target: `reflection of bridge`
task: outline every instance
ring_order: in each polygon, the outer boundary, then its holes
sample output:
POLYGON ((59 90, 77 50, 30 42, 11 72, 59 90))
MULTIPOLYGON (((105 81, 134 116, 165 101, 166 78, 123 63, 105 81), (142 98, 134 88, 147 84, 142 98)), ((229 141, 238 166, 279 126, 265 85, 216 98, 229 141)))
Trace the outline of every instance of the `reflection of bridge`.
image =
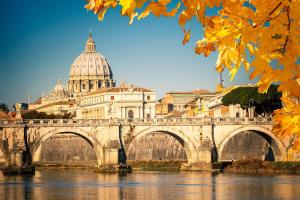
MULTIPOLYGON (((163 118, 161 119, 142 119, 120 120, 116 119, 104 120, 85 120, 69 119, 39 120, 9 121, 0 121, 1 147, 7 165, 15 165, 19 166, 30 159, 37 160, 39 156, 42 143, 55 134, 71 133, 79 136, 86 140, 94 149, 97 157, 98 165, 113 164, 124 161, 125 154, 122 152, 129 153, 134 145, 143 137, 150 133, 162 132, 174 137, 182 144, 185 150, 189 164, 198 163, 210 163, 213 161, 235 160, 244 156, 234 152, 236 147, 236 143, 243 134, 248 136, 252 134, 264 141, 267 148, 272 151, 272 155, 275 160, 284 160, 286 155, 284 143, 271 133, 272 123, 271 118, 201 118, 197 119, 181 118, 163 118)), ((258 151, 254 141, 254 146, 245 146, 246 150, 240 152, 248 152, 252 150, 258 151)), ((260 151, 267 151, 263 149, 260 151)))

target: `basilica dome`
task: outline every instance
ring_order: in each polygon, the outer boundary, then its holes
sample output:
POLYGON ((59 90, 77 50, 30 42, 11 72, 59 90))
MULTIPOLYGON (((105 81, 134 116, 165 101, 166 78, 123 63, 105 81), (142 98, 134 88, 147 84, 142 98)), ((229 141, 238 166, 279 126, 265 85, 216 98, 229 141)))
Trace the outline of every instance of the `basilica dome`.
POLYGON ((97 79, 98 77, 105 78, 112 78, 112 72, 108 63, 105 57, 96 51, 96 46, 92 38, 92 35, 90 34, 88 39, 86 43, 85 51, 82 53, 76 58, 71 66, 70 73, 70 80, 78 80, 84 78, 88 76, 93 79, 97 79))
POLYGON ((84 52, 79 55, 74 61, 71 66, 70 71, 70 78, 68 82, 68 91, 74 95, 78 95, 82 93, 87 93, 92 91, 96 91, 102 88, 113 87, 115 86, 115 82, 113 79, 113 74, 109 65, 106 59, 103 55, 96 51, 96 46, 91 34, 90 32, 88 39, 86 43, 84 52))

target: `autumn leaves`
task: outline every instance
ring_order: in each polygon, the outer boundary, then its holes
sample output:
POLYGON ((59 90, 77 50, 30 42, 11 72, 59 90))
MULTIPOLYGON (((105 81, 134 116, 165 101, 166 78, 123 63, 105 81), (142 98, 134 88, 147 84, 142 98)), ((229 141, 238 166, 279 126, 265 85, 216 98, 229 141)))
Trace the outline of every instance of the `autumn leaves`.
MULTIPOLYGON (((187 24, 195 17, 204 28, 204 38, 196 42, 195 53, 209 56, 211 52, 218 51, 218 56, 216 67, 216 71, 222 71, 227 68, 232 81, 240 67, 244 67, 249 73, 249 78, 258 80, 257 84, 260 92, 266 92, 271 83, 279 83, 279 90, 283 92, 283 97, 284 107, 280 110, 275 111, 275 115, 274 120, 276 124, 274 131, 279 135, 283 137, 294 135, 300 136, 300 108, 299 104, 300 90, 300 0, 188 0, 182 0, 178 1, 166 0, 89 0, 86 8, 93 11, 98 15, 99 20, 103 20, 106 10, 117 6, 121 6, 121 14, 130 17, 130 25, 136 17, 139 20, 146 17, 151 13, 155 16, 173 17, 179 11, 178 22, 183 29, 184 37, 182 43, 185 44, 190 40, 191 29, 186 29, 187 24), (215 14, 208 16, 207 9, 215 9, 215 14)), ((294 143, 294 149, 300 148, 300 139, 296 139, 294 143)))

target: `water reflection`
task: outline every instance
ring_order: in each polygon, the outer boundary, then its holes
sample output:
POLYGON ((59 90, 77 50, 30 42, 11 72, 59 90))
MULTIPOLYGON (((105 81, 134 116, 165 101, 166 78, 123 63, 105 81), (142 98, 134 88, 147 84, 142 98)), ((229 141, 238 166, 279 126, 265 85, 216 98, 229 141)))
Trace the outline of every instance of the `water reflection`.
POLYGON ((37 199, 41 200, 48 199, 98 199, 121 200, 134 200, 138 199, 147 200, 157 199, 186 200, 196 199, 203 200, 256 199, 300 199, 300 176, 285 175, 275 176, 259 176, 239 175, 217 174, 194 172, 134 172, 125 176, 120 176, 117 174, 97 174, 90 170, 81 170, 45 170, 37 171, 35 176, 31 177, 13 176, 4 176, 0 175, 0 199, 8 200, 15 199, 37 199))

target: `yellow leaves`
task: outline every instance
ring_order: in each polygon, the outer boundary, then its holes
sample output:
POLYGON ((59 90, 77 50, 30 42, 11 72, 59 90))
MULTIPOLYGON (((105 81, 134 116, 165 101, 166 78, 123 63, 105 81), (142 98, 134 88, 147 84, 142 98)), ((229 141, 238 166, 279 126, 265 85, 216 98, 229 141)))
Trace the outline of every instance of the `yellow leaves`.
POLYGON ((87 5, 84 7, 89 10, 93 10, 95 14, 98 14, 98 18, 101 22, 102 21, 106 12, 108 8, 114 8, 118 5, 122 6, 121 7, 121 15, 126 16, 130 18, 129 24, 132 24, 135 17, 138 17, 139 20, 146 17, 151 13, 155 16, 160 16, 171 17, 175 16, 180 6, 180 3, 176 4, 178 5, 170 11, 168 11, 168 4, 173 0, 165 0, 151 1, 151 2, 147 0, 89 0, 87 5), (145 9, 142 11, 140 15, 138 14, 137 9, 141 9, 147 1, 148 2, 149 2, 145 9))
POLYGON ((253 72, 251 73, 249 79, 250 77, 250 81, 251 80, 265 72, 266 67, 268 67, 268 63, 269 64, 267 60, 262 58, 263 57, 257 56, 256 56, 254 60, 251 64, 254 68, 253 72))
POLYGON ((98 20, 101 21, 103 21, 105 13, 106 13, 107 9, 106 7, 105 9, 103 9, 99 12, 98 16, 98 20))
POLYGON ((193 15, 191 15, 185 10, 183 10, 180 14, 178 20, 179 25, 182 27, 185 27, 183 26, 187 23, 186 22, 191 20, 193 15))
POLYGON ((134 12, 136 13, 132 13, 130 16, 130 19, 129 24, 130 26, 133 22, 134 18, 138 16, 138 13, 134 12))
POLYGON ((140 14, 138 18, 139 20, 146 17, 151 13, 153 13, 153 15, 157 17, 161 15, 165 16, 166 17, 172 17, 176 14, 179 7, 180 7, 180 3, 177 4, 176 8, 175 8, 169 12, 168 13, 166 4, 170 1, 166 0, 162 0, 158 2, 152 2, 148 4, 144 11, 140 14))
POLYGON ((250 53, 251 58, 255 53, 256 51, 256 49, 252 44, 248 44, 246 45, 250 53))
POLYGON ((123 15, 127 14, 131 14, 133 12, 136 5, 135 2, 135 0, 120 0, 119 3, 120 4, 122 8, 121 13, 123 15))
POLYGON ((85 8, 89 10, 93 10, 95 14, 98 14, 98 17, 99 21, 103 21, 105 14, 108 8, 113 8, 117 6, 117 0, 88 0, 88 4, 85 5, 85 8))
MULTIPOLYGON (((218 50, 218 58, 216 64, 216 70, 220 72, 225 68, 229 69, 230 80, 234 78, 242 63, 246 70, 251 72, 249 79, 257 78, 260 92, 266 92, 270 84, 275 82, 280 84, 279 90, 288 95, 284 99, 284 108, 275 112, 274 120, 276 124, 275 129, 286 135, 296 134, 300 142, 299 118, 300 113, 299 102, 290 99, 299 98, 300 94, 300 67, 298 59, 300 58, 300 4, 298 0, 266 0, 263 4, 261 0, 256 0, 246 1, 252 6, 244 6, 245 1, 231 0, 180 0, 176 7, 172 7, 173 0, 88 0, 86 8, 97 14, 100 21, 104 19, 106 11, 119 5, 121 8, 121 14, 130 17, 130 25, 136 16, 139 20, 151 15, 157 16, 174 17, 182 5, 183 8, 178 17, 178 24, 182 28, 184 36, 182 44, 186 44, 190 39, 191 30, 186 30, 186 26, 194 17, 204 28, 204 38, 196 42, 195 51, 196 54, 203 54, 206 58, 212 52, 218 50), (212 16, 205 16, 207 8, 219 7, 218 13, 212 16), (275 59, 278 63, 274 64, 275 59)), ((295 146, 300 146, 298 141, 295 146)))
POLYGON ((184 45, 190 40, 190 35, 191 29, 187 30, 189 31, 183 30, 184 32, 184 38, 182 42, 183 46, 184 45))
POLYGON ((235 66, 230 70, 229 74, 230 78, 230 80, 231 82, 234 78, 236 74, 239 69, 240 65, 239 64, 235 66))
POLYGON ((209 56, 212 51, 215 51, 215 47, 213 43, 206 41, 208 40, 203 39, 202 41, 198 41, 196 42, 195 53, 198 54, 204 54, 206 58, 208 56, 209 56))
MULTIPOLYGON (((273 127, 274 134, 275 133, 282 138, 285 138, 290 137, 295 135, 296 136, 298 141, 299 141, 300 125, 300 111, 299 98, 291 98, 286 95, 288 94, 285 94, 282 98, 282 99, 284 106, 283 108, 275 111, 274 121, 276 125, 276 126, 273 127)), ((299 149, 300 145, 300 143, 296 141, 293 146, 294 149, 299 149)))
POLYGON ((241 65, 241 63, 242 61, 246 62, 245 61, 241 59, 241 58, 237 49, 232 47, 228 48, 224 47, 220 49, 219 48, 219 53, 216 64, 216 71, 221 72, 222 72, 224 67, 225 67, 230 70, 229 71, 230 80, 232 81, 233 80, 241 65))

